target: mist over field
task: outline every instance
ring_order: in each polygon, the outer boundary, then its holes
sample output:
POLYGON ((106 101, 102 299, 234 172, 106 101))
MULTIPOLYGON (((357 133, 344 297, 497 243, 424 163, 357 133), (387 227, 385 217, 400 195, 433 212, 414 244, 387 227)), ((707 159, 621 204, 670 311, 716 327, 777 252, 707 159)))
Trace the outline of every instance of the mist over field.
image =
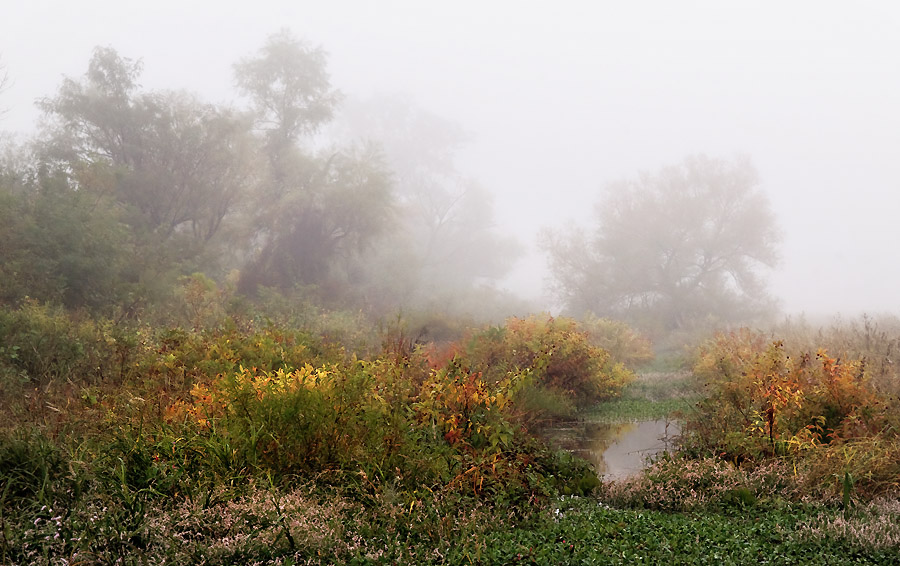
MULTIPOLYGON (((537 308, 560 309, 559 300, 547 294, 548 260, 537 248, 539 231, 579 224, 590 230, 593 208, 604 186, 677 164, 693 154, 726 160, 746 157, 754 165, 783 235, 779 263, 766 277, 784 313, 820 314, 897 311, 898 266, 900 163, 900 68, 896 63, 900 9, 889 1, 854 5, 814 2, 744 6, 709 2, 565 3, 456 2, 446 6, 419 2, 158 2, 147 4, 89 0, 80 2, 20 2, 7 8, 0 24, 0 58, 10 81, 0 103, 6 110, 0 129, 26 136, 34 134, 40 114, 33 101, 54 95, 64 77, 81 78, 95 46, 110 46, 122 56, 143 62, 143 89, 185 89, 212 103, 244 104, 234 85, 232 64, 257 51, 269 35, 283 28, 325 51, 332 85, 345 97, 336 111, 336 124, 347 123, 349 110, 389 99, 432 116, 451 131, 454 174, 492 197, 495 229, 525 251, 498 285, 533 301, 537 308)), ((425 125, 417 144, 430 143, 436 130, 425 125)), ((378 139, 390 153, 390 124, 378 139)), ((319 136, 341 136, 336 125, 319 136)))
POLYGON ((657 564, 900 564, 900 257, 900 4, 889 2, 521 1, 205 0, 35 0, 6 3, 0 23, 0 564, 657 564))

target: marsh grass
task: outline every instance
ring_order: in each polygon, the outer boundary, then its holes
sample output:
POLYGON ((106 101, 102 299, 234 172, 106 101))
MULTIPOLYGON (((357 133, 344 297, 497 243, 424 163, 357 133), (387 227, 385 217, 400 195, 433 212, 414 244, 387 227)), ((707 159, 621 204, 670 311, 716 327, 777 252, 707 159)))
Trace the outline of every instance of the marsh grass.
POLYGON ((657 510, 671 512, 715 512, 771 505, 775 502, 787 502, 802 503, 806 494, 803 480, 787 462, 775 461, 754 467, 740 467, 716 458, 696 459, 682 457, 677 455, 664 455, 651 465, 640 475, 604 483, 601 487, 600 497, 611 505, 621 508, 657 510))
MULTIPOLYGON (((754 505, 737 503, 735 499, 723 506, 733 474, 714 468, 689 473, 695 479, 720 480, 722 497, 709 499, 688 512, 617 506, 607 497, 563 497, 514 506, 467 498, 448 492, 414 491, 386 484, 363 500, 349 492, 312 481, 288 487, 257 479, 234 486, 217 485, 208 498, 145 499, 135 512, 114 504, 114 498, 96 491, 73 506, 60 504, 28 507, 19 518, 6 516, 4 564, 52 565, 75 564, 117 564, 128 565, 203 564, 213 566, 233 564, 313 565, 332 564, 677 564, 895 564, 900 557, 897 542, 898 510, 896 500, 881 500, 856 509, 848 520, 837 507, 810 503, 791 503, 775 497, 759 497, 754 505)), ((765 483, 757 479, 759 494, 764 493, 765 483)))
MULTIPOLYGON (((438 564, 693 563, 744 564, 761 555, 778 564, 892 564, 900 560, 896 539, 899 514, 896 498, 856 504, 846 517, 836 496, 821 504, 789 463, 777 461, 751 469, 715 459, 697 460, 661 459, 640 477, 603 484, 596 496, 504 500, 500 493, 477 498, 455 489, 412 488, 397 480, 371 484, 359 473, 317 477, 280 484, 264 476, 229 479, 198 474, 185 459, 191 448, 178 448, 179 458, 153 459, 177 443, 177 438, 141 437, 135 429, 108 445, 58 445, 23 435, 12 460, 27 473, 30 488, 0 505, 2 532, 0 563, 39 565, 86 564, 438 564), (177 481, 170 475, 174 464, 185 469, 177 481)), ((550 471, 534 467, 533 474, 543 477, 550 471)))
POLYGON ((689 372, 647 372, 639 373, 636 379, 624 388, 620 397, 603 402, 583 413, 582 418, 587 421, 615 423, 622 422, 653 420, 674 417, 691 410, 700 397, 699 392, 689 372))
MULTIPOLYGON (((32 305, 8 318, 29 331, 13 334, 20 348, 0 351, 0 379, 16 386, 1 392, 3 416, 0 434, 0 564, 26 565, 99 564, 381 564, 750 563, 761 558, 777 563, 897 563, 897 510, 889 501, 866 504, 867 466, 887 470, 897 459, 893 444, 843 446, 832 455, 855 478, 843 509, 835 467, 796 467, 782 460, 738 467, 722 460, 663 457, 640 477, 601 484, 583 460, 548 449, 502 408, 523 409, 529 397, 513 402, 505 374, 486 382, 460 364, 430 366, 410 348, 364 361, 308 332, 231 319, 210 330, 115 328, 68 318, 63 313, 32 305), (26 364, 20 353, 46 326, 62 337, 26 364), (69 357, 48 365, 55 349, 69 357), (76 368, 97 363, 100 369, 83 372, 76 368)), ((646 372, 621 393, 585 417, 618 422, 670 416, 690 409, 698 396, 686 372, 646 372)), ((578 336, 555 332, 552 362, 579 368, 578 336)), ((552 412, 544 390, 534 389, 540 412, 552 412)), ((531 371, 554 370, 545 351, 531 371)), ((565 387, 558 387, 556 403, 566 410, 565 387)), ((886 475, 877 489, 887 493, 891 478, 886 475)))

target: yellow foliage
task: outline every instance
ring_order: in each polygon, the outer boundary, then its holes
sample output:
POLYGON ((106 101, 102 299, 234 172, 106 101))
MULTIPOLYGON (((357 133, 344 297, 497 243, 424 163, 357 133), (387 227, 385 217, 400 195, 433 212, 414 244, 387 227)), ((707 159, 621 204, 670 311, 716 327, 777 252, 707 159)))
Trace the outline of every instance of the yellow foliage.
POLYGON ((688 423, 688 428, 707 438, 710 443, 720 445, 726 453, 795 453, 829 443, 879 434, 885 427, 884 411, 876 410, 879 399, 869 384, 864 362, 859 360, 844 361, 829 356, 826 350, 820 348, 814 356, 805 353, 791 357, 787 354, 783 342, 775 341, 767 344, 763 335, 746 330, 716 336, 699 350, 694 369, 695 376, 704 380, 709 390, 709 398, 701 403, 699 413, 688 423))

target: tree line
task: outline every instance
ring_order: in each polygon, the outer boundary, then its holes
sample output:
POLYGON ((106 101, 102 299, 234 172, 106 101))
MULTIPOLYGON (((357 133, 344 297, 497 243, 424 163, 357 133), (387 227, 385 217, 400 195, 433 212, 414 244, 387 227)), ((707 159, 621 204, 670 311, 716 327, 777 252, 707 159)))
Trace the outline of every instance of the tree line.
POLYGON ((142 61, 126 58, 110 47, 96 47, 83 77, 64 79, 55 93, 37 102, 44 116, 42 132, 28 144, 6 144, 0 173, 0 300, 11 304, 26 296, 75 308, 106 311, 154 304, 166 296, 180 277, 199 272, 219 281, 227 281, 241 294, 252 297, 265 289, 312 296, 317 303, 386 312, 399 308, 425 306, 436 298, 446 304, 477 290, 500 297, 489 283, 506 272, 518 246, 494 229, 488 193, 456 171, 453 153, 461 142, 454 126, 410 104, 371 101, 361 116, 384 115, 380 129, 334 118, 344 97, 330 82, 325 52, 284 31, 271 35, 261 49, 233 65, 235 85, 245 107, 213 104, 180 90, 148 90, 141 87, 142 61), (377 138, 393 131, 407 144, 377 144, 377 138))
MULTIPOLYGON (((247 298, 272 291, 329 308, 350 308, 383 316, 401 309, 450 310, 497 319, 535 309, 497 287, 522 251, 520 243, 495 228, 489 191, 457 169, 454 156, 467 140, 461 128, 399 97, 378 97, 365 101, 346 97, 331 84, 325 52, 284 31, 271 35, 261 49, 233 64, 234 83, 244 106, 212 104, 187 91, 142 89, 142 61, 126 58, 110 47, 96 47, 84 76, 64 79, 55 93, 37 102, 44 118, 40 133, 27 144, 6 143, 0 164, 0 301, 12 305, 26 297, 123 317, 165 301, 181 277, 201 273, 247 298)), ((698 155, 653 173, 608 184, 599 194, 592 228, 544 229, 538 243, 550 266, 549 287, 563 314, 621 319, 657 337, 693 328, 745 322, 775 311, 760 268, 775 266, 780 232, 753 166, 747 159, 724 160, 698 155)))

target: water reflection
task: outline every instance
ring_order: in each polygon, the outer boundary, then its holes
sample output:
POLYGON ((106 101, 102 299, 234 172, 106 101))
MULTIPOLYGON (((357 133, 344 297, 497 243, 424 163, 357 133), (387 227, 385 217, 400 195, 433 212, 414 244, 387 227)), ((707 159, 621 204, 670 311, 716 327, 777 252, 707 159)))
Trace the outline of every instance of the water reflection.
POLYGON ((648 458, 664 450, 673 448, 673 440, 680 432, 680 427, 676 421, 665 419, 620 423, 607 423, 584 421, 548 428, 545 432, 552 443, 593 463, 598 474, 609 479, 617 479, 636 474, 646 466, 648 458))

